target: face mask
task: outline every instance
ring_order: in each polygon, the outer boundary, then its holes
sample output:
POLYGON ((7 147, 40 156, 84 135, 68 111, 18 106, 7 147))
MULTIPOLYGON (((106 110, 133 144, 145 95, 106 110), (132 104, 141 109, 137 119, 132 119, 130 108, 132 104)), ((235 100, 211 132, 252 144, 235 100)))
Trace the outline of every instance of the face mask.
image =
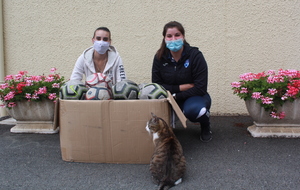
POLYGON ((166 46, 168 49, 174 52, 175 52, 179 51, 182 47, 184 43, 183 44, 183 39, 177 39, 179 40, 175 40, 167 41, 165 39, 166 46))
POLYGON ((93 46, 96 51, 100 54, 103 54, 108 50, 109 46, 109 42, 101 41, 94 41, 94 46, 93 46))

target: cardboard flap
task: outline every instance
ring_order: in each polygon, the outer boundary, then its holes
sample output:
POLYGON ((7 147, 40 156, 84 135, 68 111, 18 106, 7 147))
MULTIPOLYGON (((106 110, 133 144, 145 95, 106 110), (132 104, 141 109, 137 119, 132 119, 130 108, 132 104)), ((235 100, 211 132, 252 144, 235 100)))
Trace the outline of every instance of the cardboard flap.
POLYGON ((168 98, 167 99, 171 105, 176 114, 181 122, 184 128, 188 128, 187 127, 186 123, 187 119, 183 113, 173 97, 169 91, 167 91, 168 95, 168 98))

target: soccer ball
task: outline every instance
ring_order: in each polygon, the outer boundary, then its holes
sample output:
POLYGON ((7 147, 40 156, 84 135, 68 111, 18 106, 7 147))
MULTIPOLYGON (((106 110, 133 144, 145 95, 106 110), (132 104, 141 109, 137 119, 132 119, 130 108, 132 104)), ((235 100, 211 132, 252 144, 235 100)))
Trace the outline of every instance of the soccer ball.
POLYGON ((113 95, 114 99, 138 99, 139 88, 137 84, 134 82, 130 80, 124 80, 117 82, 113 87, 113 95))
POLYGON ((88 89, 81 81, 77 80, 71 80, 62 85, 61 89, 60 87, 59 95, 61 99, 74 100, 80 100, 84 99, 85 95, 85 94, 88 90, 88 89))
POLYGON ((89 88, 89 89, 86 94, 86 100, 107 100, 112 99, 112 95, 110 90, 108 88, 104 87, 97 87, 96 86, 89 88))
POLYGON ((86 78, 86 85, 90 87, 96 86, 97 87, 105 87, 111 90, 112 88, 112 82, 111 78, 101 73, 94 73, 90 75, 86 78))
POLYGON ((167 98, 167 92, 164 87, 156 83, 149 83, 142 88, 139 93, 139 99, 160 99, 167 98))

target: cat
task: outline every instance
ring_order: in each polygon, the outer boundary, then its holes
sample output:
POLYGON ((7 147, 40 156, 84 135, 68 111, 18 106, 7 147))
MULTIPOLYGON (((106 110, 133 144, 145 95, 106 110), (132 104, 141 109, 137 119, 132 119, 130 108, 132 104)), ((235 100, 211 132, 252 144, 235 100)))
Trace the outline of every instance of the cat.
POLYGON ((152 177, 153 182, 158 185, 160 190, 168 189, 182 182, 182 178, 186 170, 186 161, 183 152, 182 147, 180 143, 173 132, 172 128, 168 126, 166 122, 161 118, 152 113, 151 112, 152 118, 147 122, 146 129, 153 138, 153 142, 155 146, 155 149, 150 162, 150 170, 152 177))

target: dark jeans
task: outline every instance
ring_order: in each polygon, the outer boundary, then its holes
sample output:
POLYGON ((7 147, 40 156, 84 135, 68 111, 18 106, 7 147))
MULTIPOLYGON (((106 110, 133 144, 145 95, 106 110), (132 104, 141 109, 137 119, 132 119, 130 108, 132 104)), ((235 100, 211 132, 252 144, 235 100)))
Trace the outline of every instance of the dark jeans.
POLYGON ((209 94, 207 94, 203 96, 194 96, 189 98, 184 101, 177 102, 179 106, 183 112, 187 119, 188 119, 192 122, 198 122, 200 123, 202 127, 208 126, 210 125, 209 118, 209 110, 211 106, 211 98, 209 94))

